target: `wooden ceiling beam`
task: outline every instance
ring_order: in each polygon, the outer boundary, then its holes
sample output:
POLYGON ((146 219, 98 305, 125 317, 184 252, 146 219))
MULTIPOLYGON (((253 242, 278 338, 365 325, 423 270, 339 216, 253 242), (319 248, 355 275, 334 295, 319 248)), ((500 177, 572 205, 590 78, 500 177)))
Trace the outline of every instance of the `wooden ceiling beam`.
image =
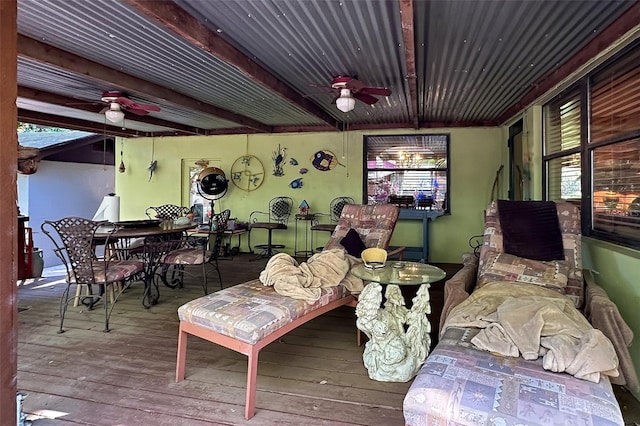
POLYGON ((399 4, 400 8, 402 32, 405 59, 405 63, 407 75, 405 76, 409 90, 408 103, 409 114, 410 120, 413 124, 414 129, 420 129, 418 110, 418 102, 417 77, 415 60, 416 56, 415 49, 414 16, 413 0, 400 0, 399 4))
POLYGON ((101 124, 94 122, 65 117, 52 114, 42 113, 18 108, 18 121, 21 121, 40 125, 92 132, 94 133, 125 137, 144 137, 153 136, 150 133, 128 129, 124 129, 120 127, 116 126, 101 124))
MULTIPOLYGON (((45 103, 58 105, 62 107, 85 111, 97 114, 99 112, 98 108, 100 107, 98 102, 94 105, 89 101, 70 97, 40 90, 19 86, 18 89, 18 97, 20 97, 45 103)), ((151 116, 139 116, 125 111, 125 120, 128 122, 137 122, 164 127, 178 131, 178 133, 188 135, 206 135, 208 130, 184 125, 166 120, 159 119, 151 116)), ((103 124, 100 121, 99 125, 103 124)))
POLYGON ((18 55, 55 66, 62 69, 89 77, 107 86, 113 86, 136 93, 142 93, 151 98, 161 99, 167 102, 217 117, 264 132, 271 132, 271 127, 248 117, 232 112, 198 100, 170 89, 125 73, 52 46, 19 34, 18 39, 18 55))
POLYGON ((314 115, 334 128, 340 127, 338 121, 308 98, 304 97, 283 82, 262 66, 257 63, 187 12, 171 0, 124 0, 124 2, 146 16, 204 51, 233 66, 240 70, 244 75, 310 114, 314 115))

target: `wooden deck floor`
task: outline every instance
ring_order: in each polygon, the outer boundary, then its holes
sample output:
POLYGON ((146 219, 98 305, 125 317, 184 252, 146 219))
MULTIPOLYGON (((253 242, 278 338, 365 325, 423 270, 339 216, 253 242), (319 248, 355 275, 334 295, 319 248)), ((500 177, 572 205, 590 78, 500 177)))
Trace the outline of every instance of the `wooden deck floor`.
MULTIPOLYGON (((370 380, 362 363, 362 349, 355 344, 354 309, 345 307, 326 314, 295 330, 262 350, 260 355, 256 415, 250 422, 243 419, 247 364, 245 356, 194 337, 189 337, 187 357, 186 381, 174 382, 178 321, 176 311, 178 306, 202 295, 199 282, 190 281, 182 289, 161 288, 160 304, 145 310, 141 304, 141 285, 134 286, 119 299, 111 317, 111 333, 103 333, 103 309, 71 308, 65 320, 66 333, 58 334, 58 298, 63 288, 62 280, 55 277, 21 285, 19 289, 19 309, 18 390, 25 394, 24 410, 37 425, 68 424, 111 425, 210 425, 214 424, 305 425, 403 425, 402 400, 411 383, 383 383, 370 380)), ((265 261, 249 262, 248 255, 241 255, 232 261, 221 261, 226 286, 256 278, 265 265, 265 261)), ((217 290, 217 279, 213 279, 209 289, 217 290)))
MULTIPOLYGON (((63 277, 55 276, 25 283, 19 287, 18 390, 26 396, 23 409, 35 426, 58 425, 196 425, 403 425, 402 400, 411 383, 386 383, 370 380, 362 363, 362 349, 355 344, 354 309, 345 307, 326 314, 291 332, 262 350, 260 354, 256 416, 248 422, 243 417, 247 365, 245 356, 191 336, 188 342, 186 381, 174 382, 178 321, 176 311, 178 306, 201 295, 200 281, 190 280, 182 289, 161 288, 160 304, 145 310, 140 303, 142 293, 140 285, 134 286, 119 299, 111 317, 111 333, 103 333, 103 309, 72 308, 67 314, 64 334, 57 334, 59 320, 58 303, 63 287, 63 277)), ((249 262, 250 255, 241 255, 232 261, 221 261, 225 287, 257 278, 266 261, 249 262)), ((640 424, 640 403, 621 387, 614 385, 627 425, 640 424)), ((442 292, 441 285, 432 287, 433 305, 442 292)), ((441 265, 451 276, 457 269, 457 265, 441 265)), ((219 288, 215 277, 209 284, 212 292, 219 288)), ((432 323, 437 324, 435 308, 432 323)))

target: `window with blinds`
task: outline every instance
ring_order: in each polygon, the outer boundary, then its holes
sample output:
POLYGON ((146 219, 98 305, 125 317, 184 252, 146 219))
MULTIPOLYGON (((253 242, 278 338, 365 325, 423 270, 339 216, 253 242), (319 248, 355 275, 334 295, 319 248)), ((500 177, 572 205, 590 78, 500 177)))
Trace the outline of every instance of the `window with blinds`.
POLYGON ((429 134, 421 135, 365 136, 365 167, 366 173, 365 194, 368 204, 392 203, 404 208, 444 210, 449 213, 449 170, 449 134, 429 134))
POLYGON ((589 151, 591 160, 593 197, 591 206, 592 216, 592 227, 595 232, 613 236, 614 239, 640 241, 640 65, 637 60, 640 49, 636 49, 624 56, 597 73, 590 79, 590 92, 591 106, 589 151))
POLYGON ((581 199, 583 232, 592 237, 610 241, 634 248, 640 248, 640 63, 637 59, 640 54, 640 45, 631 48, 578 82, 577 88, 561 96, 544 106, 544 161, 546 200, 564 200, 581 199), (583 188, 590 188, 590 197, 580 197, 583 188), (589 124, 587 131, 581 131, 580 122, 589 124), (588 99, 588 105, 581 104, 581 99, 588 99), (581 154, 587 156, 587 161, 581 160, 581 154), (580 119, 588 115, 588 121, 580 119))
POLYGON ((544 107, 544 122, 545 134, 544 141, 546 189, 546 196, 548 200, 556 201, 565 200, 573 200, 578 203, 581 198, 581 165, 580 146, 581 124, 581 109, 580 92, 575 89, 548 104, 544 107))

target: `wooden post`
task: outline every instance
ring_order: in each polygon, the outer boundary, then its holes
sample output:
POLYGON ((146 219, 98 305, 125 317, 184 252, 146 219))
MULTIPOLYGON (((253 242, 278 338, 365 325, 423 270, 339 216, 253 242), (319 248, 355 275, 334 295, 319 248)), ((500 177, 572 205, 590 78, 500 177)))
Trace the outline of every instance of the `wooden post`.
POLYGON ((17 211, 16 207, 17 189, 16 183, 17 163, 17 109, 16 105, 17 91, 17 0, 0 0, 0 213, 0 366, 0 425, 17 425, 16 401, 17 381, 17 279, 17 211))

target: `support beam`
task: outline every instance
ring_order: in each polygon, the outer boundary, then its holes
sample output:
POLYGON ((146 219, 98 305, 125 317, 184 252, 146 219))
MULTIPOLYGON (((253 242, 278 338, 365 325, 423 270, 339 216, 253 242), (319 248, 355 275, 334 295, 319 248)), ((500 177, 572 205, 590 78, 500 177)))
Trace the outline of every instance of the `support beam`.
POLYGON ((415 45, 414 22, 414 15, 413 0, 400 0, 399 4, 400 8, 402 31, 405 59, 406 71, 407 73, 406 78, 409 92, 408 97, 408 105, 410 121, 412 122, 415 129, 420 129, 418 111, 417 78, 415 60, 415 45))
POLYGON ((263 67, 254 61, 208 28, 201 22, 172 1, 168 0, 124 0, 124 2, 160 25, 168 29, 204 51, 237 68, 251 79, 307 112, 321 119, 334 128, 339 127, 336 119, 309 99, 302 96, 263 67))
POLYGON ((130 137, 148 137, 153 135, 151 133, 133 130, 110 125, 100 125, 94 122, 59 116, 51 114, 35 112, 30 110, 18 109, 17 115, 18 120, 26 122, 40 125, 92 132, 105 134, 113 136, 130 137))
POLYGON ((93 79, 103 85, 117 88, 135 93, 142 93, 151 98, 161 99, 165 101, 246 126, 264 132, 271 132, 271 127, 247 117, 198 100, 170 89, 125 73, 52 46, 22 35, 18 35, 18 55, 51 65, 67 71, 77 73, 93 79))
POLYGON ((17 32, 17 0, 0 0, 0 188, 0 219, 2 234, 0 241, 0 418, 0 425, 17 425, 16 397, 17 393, 17 337, 18 333, 17 294, 17 272, 18 256, 23 255, 17 252, 18 243, 17 238, 18 223, 16 206, 17 192, 16 178, 17 172, 17 122, 16 118, 17 58, 16 38, 17 32))
MULTIPOLYGON (((58 105, 62 107, 75 109, 94 113, 98 113, 101 108, 97 102, 93 105, 88 101, 81 99, 73 98, 53 93, 21 86, 18 86, 18 97, 29 99, 45 103, 58 105)), ((159 119, 151 116, 139 116, 125 111, 125 120, 128 122, 137 122, 174 129, 180 134, 193 135, 206 135, 208 130, 184 125, 166 120, 159 119)), ((102 133, 102 123, 96 122, 96 133, 102 133)))

